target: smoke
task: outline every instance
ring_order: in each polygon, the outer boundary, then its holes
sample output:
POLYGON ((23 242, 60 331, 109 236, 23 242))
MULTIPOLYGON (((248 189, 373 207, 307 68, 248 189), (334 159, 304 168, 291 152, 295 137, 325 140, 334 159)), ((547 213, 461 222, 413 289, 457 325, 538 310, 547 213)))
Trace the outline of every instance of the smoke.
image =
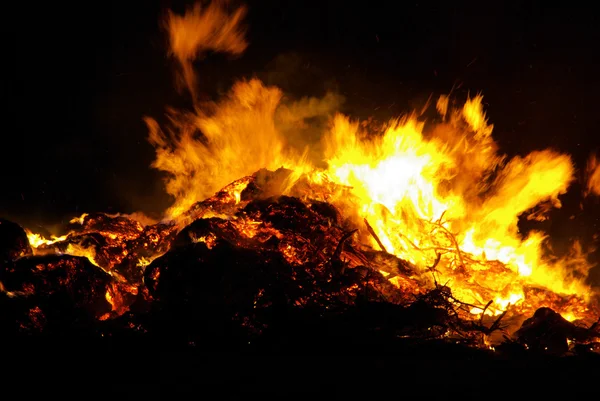
POLYGON ((323 70, 320 64, 312 62, 309 54, 298 52, 286 52, 276 56, 258 76, 264 82, 270 86, 274 86, 281 89, 284 95, 276 111, 275 123, 278 130, 286 140, 289 146, 304 154, 307 160, 317 167, 325 167, 322 140, 323 136, 330 129, 333 118, 341 109, 347 99, 338 92, 335 79, 331 78, 331 72, 323 70))
POLYGON ((323 136, 330 124, 332 118, 340 108, 344 100, 343 96, 333 92, 327 92, 322 98, 312 97, 306 97, 296 100, 282 103, 278 109, 275 118, 276 127, 281 134, 286 138, 288 145, 304 154, 306 159, 317 167, 322 167, 324 162, 322 143, 323 136))

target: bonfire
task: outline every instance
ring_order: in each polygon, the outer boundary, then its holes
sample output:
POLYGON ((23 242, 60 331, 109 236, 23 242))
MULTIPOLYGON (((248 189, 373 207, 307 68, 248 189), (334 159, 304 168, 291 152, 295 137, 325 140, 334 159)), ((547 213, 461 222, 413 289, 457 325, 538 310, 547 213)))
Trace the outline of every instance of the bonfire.
MULTIPOLYGON (((586 251, 575 243, 569 256, 555 257, 545 246, 548 237, 540 231, 518 232, 519 216, 544 219, 574 181, 575 167, 569 155, 546 149, 512 159, 501 153, 492 136, 493 126, 487 120, 480 94, 461 102, 443 94, 435 103, 438 117, 426 122, 414 111, 382 123, 362 122, 335 111, 341 98, 332 92, 321 98, 293 100, 257 79, 236 82, 225 97, 212 102, 200 101, 193 61, 210 51, 240 54, 247 48, 243 27, 244 7, 229 11, 218 1, 204 7, 196 6, 183 15, 169 13, 165 20, 171 55, 177 62, 180 88, 193 102, 191 110, 168 109, 166 125, 149 116, 145 118, 156 154, 153 167, 165 173, 166 189, 175 201, 159 222, 140 215, 88 213, 73 218, 63 232, 49 238, 12 222, 0 219, 0 300, 6 313, 0 317, 2 329, 18 338, 85 334, 87 338, 147 338, 167 346, 195 347, 218 342, 230 347, 301 347, 303 343, 340 344, 343 337, 419 342, 439 341, 496 352, 516 348, 560 355, 597 351, 600 334, 598 292, 589 284, 586 251), (329 115, 326 126, 318 126, 319 138, 299 145, 297 139, 313 116, 329 115)), ((588 192, 593 193, 598 185, 597 163, 591 159, 588 192)))

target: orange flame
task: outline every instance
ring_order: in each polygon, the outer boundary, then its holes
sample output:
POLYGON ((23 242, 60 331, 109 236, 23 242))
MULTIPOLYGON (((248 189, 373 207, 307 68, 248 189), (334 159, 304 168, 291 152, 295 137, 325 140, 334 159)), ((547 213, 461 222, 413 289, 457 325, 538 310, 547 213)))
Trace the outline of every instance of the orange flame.
POLYGON ((589 196, 587 195, 594 194, 600 197, 600 161, 596 155, 591 155, 588 161, 586 168, 587 180, 586 187, 584 195, 589 196))
POLYGON ((245 31, 240 24, 246 13, 246 7, 240 7, 230 14, 224 9, 224 2, 220 1, 211 2, 204 10, 198 2, 183 16, 179 16, 169 10, 166 21, 166 27, 169 34, 171 54, 176 57, 181 66, 183 79, 187 88, 195 100, 196 90, 196 76, 192 65, 193 61, 207 51, 224 52, 234 54, 241 54, 246 48, 245 31))

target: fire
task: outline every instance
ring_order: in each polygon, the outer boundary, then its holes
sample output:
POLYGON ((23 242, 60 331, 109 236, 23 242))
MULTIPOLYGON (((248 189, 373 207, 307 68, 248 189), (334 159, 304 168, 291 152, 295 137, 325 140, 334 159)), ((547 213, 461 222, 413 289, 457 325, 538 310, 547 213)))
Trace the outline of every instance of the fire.
MULTIPOLYGON (((582 280, 571 276, 573 266, 564 260, 553 263, 544 258, 542 248, 546 236, 535 231, 522 240, 517 228, 518 216, 546 200, 560 208, 558 196, 565 193, 572 179, 574 169, 569 156, 549 151, 540 151, 506 161, 502 155, 497 154, 491 137, 492 127, 488 125, 481 106, 482 98, 478 96, 467 101, 461 112, 456 112, 449 122, 436 125, 430 138, 424 135, 424 125, 414 115, 391 121, 381 136, 361 131, 360 125, 341 115, 335 117, 331 131, 324 136, 325 155, 328 165, 327 173, 338 183, 352 188, 353 201, 335 200, 346 212, 367 220, 385 250, 417 265, 425 272, 440 253, 443 261, 437 266, 441 281, 450 280, 454 292, 463 294, 463 301, 471 303, 482 303, 481 294, 467 294, 461 287, 460 270, 469 269, 469 279, 501 291, 510 285, 511 289, 506 295, 496 299, 495 304, 502 309, 524 296, 515 281, 528 285, 540 286, 561 294, 578 294, 587 298, 592 291, 582 280), (518 274, 503 281, 488 272, 487 261, 499 261, 518 274)), ((590 266, 582 259, 578 268, 584 278, 590 266)), ((373 247, 379 246, 375 239, 370 238, 373 247)))
POLYGON ((218 190, 238 178, 249 175, 262 168, 273 169, 298 166, 299 155, 293 155, 291 149, 286 149, 284 139, 275 126, 275 114, 282 95, 279 89, 266 87, 258 80, 237 83, 227 98, 216 105, 214 114, 208 115, 201 111, 196 115, 180 115, 181 120, 175 121, 175 115, 170 115, 177 132, 175 143, 169 141, 154 119, 146 118, 150 131, 150 142, 156 146, 157 158, 152 166, 170 174, 166 189, 177 200, 167 212, 167 219, 174 219, 184 213, 195 203, 212 195, 218 190), (208 141, 198 141, 197 136, 200 131, 208 141))
POLYGON ((596 155, 592 155, 589 159, 586 167, 587 179, 587 183, 584 194, 587 195, 591 194, 600 195, 600 161, 596 155))
POLYGON ((204 10, 199 2, 182 17, 169 11, 165 24, 169 34, 172 55, 176 57, 182 69, 182 77, 186 87, 195 98, 196 78, 193 68, 192 62, 206 51, 218 51, 233 54, 241 54, 246 48, 245 31, 241 25, 242 20, 246 13, 246 7, 239 7, 231 15, 226 12, 222 1, 211 2, 204 10))
MULTIPOLYGON (((545 233, 531 232, 523 239, 517 226, 519 215, 542 205, 560 208, 559 196, 565 193, 573 179, 574 166, 569 156, 549 150, 542 150, 509 159, 500 153, 492 137, 493 127, 487 120, 480 95, 467 99, 463 107, 453 111, 448 96, 441 96, 436 104, 442 122, 432 123, 421 121, 415 113, 390 120, 382 132, 367 131, 360 122, 338 113, 332 117, 330 126, 317 145, 322 151, 319 158, 308 158, 291 145, 281 117, 293 110, 301 117, 306 100, 291 105, 283 104, 281 91, 254 80, 237 82, 224 100, 208 105, 197 105, 193 113, 170 113, 172 142, 168 140, 156 122, 147 118, 151 141, 157 149, 157 159, 153 166, 168 173, 167 191, 176 198, 166 218, 177 219, 194 203, 209 196, 233 180, 262 168, 273 169, 284 167, 296 172, 281 188, 282 195, 300 177, 309 177, 313 184, 321 184, 324 178, 344 189, 328 193, 322 199, 335 205, 347 216, 353 216, 363 241, 413 263, 426 275, 440 254, 434 274, 439 282, 447 282, 463 302, 484 306, 491 297, 494 305, 485 312, 498 314, 509 306, 519 304, 525 297, 524 287, 536 286, 564 295, 579 295, 588 301, 592 292, 585 280, 590 265, 580 257, 575 267, 568 258, 552 262, 544 253, 545 233), (499 263, 513 272, 494 272, 499 263), (206 140, 195 139, 200 131, 206 140), (478 292, 473 284, 485 289, 478 292)), ((189 23, 171 24, 171 49, 183 66, 193 54, 214 42, 200 43, 189 23), (182 50, 181 37, 195 38, 182 50)), ((222 43, 234 43, 239 45, 217 49, 237 53, 242 47, 238 29, 220 31, 222 43)), ((176 21, 209 19, 212 11, 203 14, 196 8, 176 21)), ((252 233, 252 224, 245 222, 241 232, 252 233)), ((239 23, 237 12, 230 20, 232 25, 239 23)), ((473 307, 473 313, 481 313, 481 308, 473 307)))
MULTIPOLYGON (((181 66, 180 77, 194 100, 193 111, 168 110, 169 124, 162 128, 154 118, 146 117, 150 142, 157 149, 153 167, 167 173, 166 190, 175 199, 162 220, 171 227, 159 232, 137 218, 126 222, 112 215, 111 230, 98 231, 112 246, 110 255, 99 256, 95 247, 74 242, 60 252, 85 257, 110 273, 132 254, 127 244, 134 243, 147 253, 136 254, 132 266, 139 273, 167 250, 159 245, 164 237, 180 231, 196 220, 219 218, 242 240, 260 242, 263 237, 277 238, 282 256, 292 264, 301 265, 309 252, 289 245, 281 231, 272 227, 261 215, 237 214, 249 201, 243 196, 252 181, 247 177, 260 170, 290 169, 291 174, 280 181, 268 183, 271 196, 289 195, 310 202, 325 202, 337 208, 351 227, 358 230, 357 245, 394 255, 414 266, 414 278, 434 289, 439 283, 451 288, 453 296, 470 307, 472 316, 499 316, 509 309, 526 315, 545 305, 553 308, 569 321, 594 317, 593 292, 586 280, 590 265, 582 248, 576 243, 570 255, 557 259, 545 251, 546 234, 534 230, 523 237, 518 228, 519 216, 537 209, 539 214, 561 206, 559 196, 566 193, 574 178, 575 167, 569 155, 544 149, 510 159, 500 151, 493 138, 493 126, 487 121, 481 94, 468 98, 460 108, 451 107, 449 96, 441 96, 436 104, 440 119, 426 122, 416 113, 395 117, 378 130, 336 111, 342 98, 329 92, 323 99, 287 99, 279 88, 267 86, 257 79, 237 82, 223 99, 206 104, 196 100, 196 76, 191 63, 207 50, 241 54, 247 46, 241 24, 245 7, 227 14, 219 1, 204 8, 196 6, 182 17, 169 12, 167 20, 171 53, 181 66), (297 145, 307 118, 316 116, 329 117, 329 125, 319 133, 319 139, 297 145)), ((48 239, 28 231, 29 243, 40 253, 72 238, 72 234, 48 239)), ((119 288, 109 287, 104 295, 117 315, 127 311, 119 288)), ((93 231, 94 219, 85 214, 70 221, 83 227, 83 235, 93 231)), ((191 242, 206 244, 210 250, 216 244, 215 236, 205 235, 191 238, 191 242)), ((382 269, 381 273, 395 286, 403 289, 405 279, 382 269)), ((590 191, 597 186, 597 169, 589 183, 590 191)))
POLYGON ((26 228, 25 232, 26 231, 29 242, 34 249, 36 249, 43 245, 51 245, 57 242, 63 241, 67 238, 67 234, 59 237, 54 236, 50 239, 45 239, 42 235, 32 232, 26 228))

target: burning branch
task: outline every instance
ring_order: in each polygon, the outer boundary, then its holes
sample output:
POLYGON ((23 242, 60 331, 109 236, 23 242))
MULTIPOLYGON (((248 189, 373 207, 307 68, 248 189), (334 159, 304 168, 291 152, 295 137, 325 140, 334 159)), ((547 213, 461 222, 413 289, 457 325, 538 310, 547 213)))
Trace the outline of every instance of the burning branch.
POLYGON ((346 240, 351 237, 354 233, 358 231, 358 229, 355 229, 343 235, 338 244, 336 248, 332 257, 332 259, 339 259, 341 255, 342 249, 343 251, 343 246, 346 240))
POLYGON ((500 328, 500 322, 507 313, 508 311, 508 309, 498 316, 498 317, 490 327, 487 331, 486 334, 490 334, 494 331, 500 328))
POLYGON ((462 252, 454 234, 447 229, 441 222, 441 216, 440 219, 435 223, 435 227, 441 229, 448 237, 452 243, 456 251, 457 256, 460 262, 461 267, 463 268, 465 267, 465 263, 463 257, 462 252))
POLYGON ((434 282, 437 288, 437 279, 435 275, 437 265, 438 265, 441 259, 441 253, 436 253, 436 258, 432 266, 428 267, 428 271, 429 269, 431 271, 433 276, 434 282))
POLYGON ((428 267, 428 270, 433 271, 431 272, 435 271, 436 267, 439 263, 441 259, 441 253, 436 253, 436 258, 432 266, 428 267))
POLYGON ((331 259, 331 265, 335 272, 343 273, 345 269, 345 263, 341 259, 341 253, 343 249, 343 246, 346 240, 351 237, 354 233, 359 230, 355 229, 344 234, 338 243, 334 252, 331 259))
POLYGON ((485 306, 482 311, 481 314, 479 323, 480 323, 481 326, 483 323, 483 318, 485 315, 485 313, 488 308, 493 302, 493 300, 490 300, 485 306))
POLYGON ((382 251, 388 253, 388 252, 383 244, 371 226, 366 218, 364 218, 364 221, 367 228, 372 237, 373 237, 378 244, 382 251))

